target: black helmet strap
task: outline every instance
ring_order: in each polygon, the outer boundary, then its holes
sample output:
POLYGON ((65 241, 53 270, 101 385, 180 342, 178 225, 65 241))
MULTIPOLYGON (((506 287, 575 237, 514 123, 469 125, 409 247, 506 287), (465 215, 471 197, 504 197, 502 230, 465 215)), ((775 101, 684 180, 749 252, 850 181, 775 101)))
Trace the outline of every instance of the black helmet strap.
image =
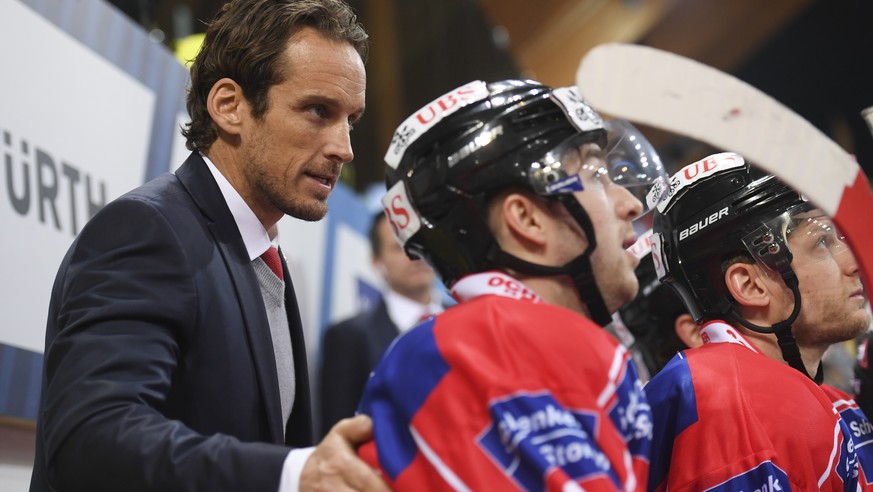
POLYGON ((588 310, 590 319, 604 327, 613 320, 596 284, 589 257, 596 247, 596 240, 590 218, 573 195, 565 194, 558 197, 561 202, 579 224, 589 240, 589 244, 585 251, 569 262, 562 266, 546 266, 525 261, 502 250, 497 244, 493 242, 486 259, 497 268, 506 268, 526 275, 549 276, 568 275, 572 280, 581 300, 588 310))
POLYGON ((566 265, 582 302, 586 305, 591 319, 601 326, 605 326, 612 322, 612 317, 598 288, 591 264, 590 257, 597 245, 596 235, 589 216, 576 197, 572 194, 560 194, 558 199, 580 226, 585 234, 589 244, 585 251, 579 256, 566 265))
POLYGON ((786 285, 791 289, 795 300, 793 311, 788 318, 769 327, 757 325, 746 320, 731 306, 729 314, 732 319, 753 331, 765 334, 775 334, 784 360, 792 367, 819 384, 823 381, 823 371, 821 362, 814 377, 808 373, 804 364, 795 338, 792 332, 792 325, 796 320, 800 313, 802 299, 799 290, 799 283, 793 270, 789 268, 781 272, 781 276, 786 285))
POLYGON ((505 252, 495 243, 491 248, 487 256, 489 262, 499 268, 506 268, 525 275, 548 276, 568 275, 572 279, 581 299, 588 309, 590 318, 598 324, 604 326, 612 321, 612 319, 596 285, 591 269, 589 255, 590 247, 583 253, 563 266, 549 266, 532 263, 505 252))

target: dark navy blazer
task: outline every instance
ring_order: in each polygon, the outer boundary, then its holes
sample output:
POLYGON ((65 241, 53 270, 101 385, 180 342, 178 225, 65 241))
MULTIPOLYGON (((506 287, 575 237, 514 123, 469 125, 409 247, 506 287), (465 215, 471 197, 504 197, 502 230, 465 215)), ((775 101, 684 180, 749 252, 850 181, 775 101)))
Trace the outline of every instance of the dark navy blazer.
POLYGON ((296 400, 284 437, 277 374, 270 330, 256 275, 235 222, 210 171, 200 155, 194 152, 175 174, 166 173, 105 206, 84 227, 62 262, 53 288, 48 317, 41 405, 38 419, 36 456, 31 491, 276 491, 288 446, 308 446, 313 442, 306 355, 298 306, 286 267, 286 299, 296 373, 296 400))

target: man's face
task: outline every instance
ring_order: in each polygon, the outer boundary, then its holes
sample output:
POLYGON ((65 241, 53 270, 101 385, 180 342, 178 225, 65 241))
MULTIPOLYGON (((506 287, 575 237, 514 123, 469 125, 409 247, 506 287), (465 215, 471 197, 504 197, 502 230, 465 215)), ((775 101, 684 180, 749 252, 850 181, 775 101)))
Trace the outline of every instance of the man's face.
POLYGON ((435 281, 435 275, 427 263, 422 260, 411 260, 394 237, 389 222, 382 216, 376 230, 379 236, 379 251, 374 253, 374 264, 383 276, 389 287, 402 295, 420 302, 429 302, 430 294, 435 281))
POLYGON ((362 60, 351 44, 325 39, 313 29, 305 28, 291 38, 285 52, 285 81, 270 88, 268 109, 261 119, 254 119, 249 111, 244 114, 243 130, 239 142, 243 162, 239 163, 246 182, 241 193, 259 217, 279 217, 284 214, 311 221, 320 219, 327 213, 327 200, 339 177, 343 164, 353 159, 350 137, 351 126, 363 115, 366 77, 362 60))
MULTIPOLYGON (((578 158, 583 162, 580 170, 584 191, 574 194, 589 216, 593 226, 597 244, 591 258, 591 262, 597 285, 608 309, 613 312, 632 299, 636 295, 639 285, 634 271, 640 260, 626 250, 636 241, 636 235, 631 222, 641 213, 643 204, 624 188, 613 183, 606 172, 605 165, 600 148, 595 143, 582 145, 578 158)), ((570 257, 578 255, 578 242, 568 238, 564 243, 576 253, 567 252, 570 257)), ((568 214, 568 218, 575 226, 575 221, 568 214)), ((574 228, 579 231, 577 224, 574 228)))
MULTIPOLYGON (((869 315, 864 306, 865 296, 856 260, 846 244, 842 240, 832 222, 822 212, 815 210, 801 215, 796 219, 788 243, 793 256, 791 265, 798 278, 801 297, 801 312, 792 329, 800 345, 836 343, 854 338, 865 332, 870 322, 869 315)), ((793 307, 793 296, 788 292, 783 292, 788 314, 793 307)))

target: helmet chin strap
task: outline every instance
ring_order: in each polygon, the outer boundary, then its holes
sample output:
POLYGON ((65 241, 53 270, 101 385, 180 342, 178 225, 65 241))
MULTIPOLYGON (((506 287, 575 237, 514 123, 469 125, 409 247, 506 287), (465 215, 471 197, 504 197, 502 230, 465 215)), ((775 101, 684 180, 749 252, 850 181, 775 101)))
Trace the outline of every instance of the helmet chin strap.
POLYGON ((591 265, 590 256, 596 247, 596 240, 590 219, 574 195, 559 195, 558 199, 579 224, 589 240, 589 244, 585 251, 569 262, 562 266, 548 266, 532 263, 521 259, 502 250, 497 244, 493 243, 486 257, 492 264, 500 268, 507 268, 526 275, 545 276, 568 275, 573 282, 580 299, 588 310, 589 318, 601 326, 605 326, 612 322, 612 317, 597 286, 591 265))
POLYGON ((823 382, 823 370, 821 361, 814 377, 809 374, 803 361, 795 338, 792 332, 792 325, 799 316, 801 307, 801 296, 799 290, 799 283, 793 270, 789 269, 781 273, 782 279, 791 290, 795 301, 793 310, 788 318, 769 327, 760 326, 748 321, 741 316, 730 302, 723 298, 721 302, 722 306, 729 306, 729 315, 731 319, 758 333, 776 335, 783 359, 792 367, 819 384, 823 382))
POLYGON ((591 319, 601 326, 606 326, 612 322, 612 317, 606 305, 601 292, 598 287, 590 260, 590 256, 594 251, 597 245, 595 232, 589 216, 574 195, 570 194, 558 195, 558 199, 580 226, 588 239, 589 245, 583 253, 567 264, 570 275, 581 301, 586 305, 591 319))

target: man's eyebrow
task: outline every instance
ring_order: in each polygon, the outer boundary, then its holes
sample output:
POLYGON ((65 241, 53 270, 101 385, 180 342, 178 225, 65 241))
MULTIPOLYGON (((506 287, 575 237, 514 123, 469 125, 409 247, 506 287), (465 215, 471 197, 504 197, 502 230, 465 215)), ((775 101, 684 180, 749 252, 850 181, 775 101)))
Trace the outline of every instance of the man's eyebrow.
POLYGON ((834 229, 834 224, 831 218, 825 214, 819 214, 819 215, 804 217, 795 217, 792 221, 794 225, 789 227, 795 232, 799 230, 822 230, 823 228, 834 229))
POLYGON ((798 222, 813 223, 823 223, 832 224, 831 218, 825 214, 821 213, 817 215, 803 215, 797 216, 793 219, 798 222))
MULTIPOLYGON (((321 104, 333 108, 338 108, 342 107, 342 103, 338 99, 320 94, 307 94, 301 99, 302 105, 307 106, 313 104, 321 104)), ((363 116, 365 110, 365 106, 361 106, 358 110, 353 112, 352 114, 356 114, 358 119, 363 116)))

